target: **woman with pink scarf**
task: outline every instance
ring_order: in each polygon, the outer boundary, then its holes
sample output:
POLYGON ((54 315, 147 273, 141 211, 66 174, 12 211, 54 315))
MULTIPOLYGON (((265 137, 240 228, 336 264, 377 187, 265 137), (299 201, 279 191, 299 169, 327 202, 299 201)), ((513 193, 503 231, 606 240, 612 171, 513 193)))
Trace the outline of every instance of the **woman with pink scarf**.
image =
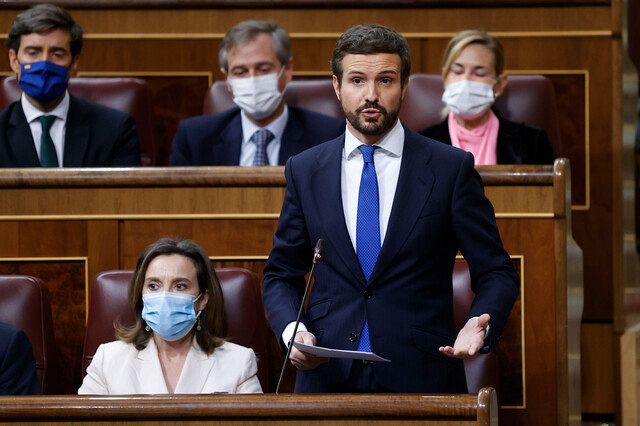
POLYGON ((507 77, 504 73, 504 51, 499 41, 485 32, 476 30, 468 30, 456 34, 449 42, 443 58, 443 74, 445 89, 442 98, 448 109, 448 115, 444 121, 420 132, 425 136, 454 146, 474 154, 476 164, 484 165, 499 164, 553 164, 553 151, 545 131, 507 120, 501 117, 491 108, 496 98, 502 94, 507 84, 507 77))

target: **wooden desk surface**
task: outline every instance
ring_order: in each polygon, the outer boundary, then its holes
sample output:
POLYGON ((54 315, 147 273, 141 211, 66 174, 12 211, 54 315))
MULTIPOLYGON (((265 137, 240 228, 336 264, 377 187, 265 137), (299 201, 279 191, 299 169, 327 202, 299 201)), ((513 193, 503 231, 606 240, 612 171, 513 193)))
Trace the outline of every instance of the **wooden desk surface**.
POLYGON ((413 424, 456 424, 497 425, 497 404, 495 391, 491 388, 484 388, 476 395, 413 395, 391 394, 356 395, 309 395, 275 394, 150 396, 88 396, 0 397, 0 421, 18 421, 33 424, 61 421, 68 423, 85 423, 98 422, 102 424, 143 422, 192 424, 248 424, 256 422, 263 424, 281 423, 296 424, 393 424, 401 421, 413 424))

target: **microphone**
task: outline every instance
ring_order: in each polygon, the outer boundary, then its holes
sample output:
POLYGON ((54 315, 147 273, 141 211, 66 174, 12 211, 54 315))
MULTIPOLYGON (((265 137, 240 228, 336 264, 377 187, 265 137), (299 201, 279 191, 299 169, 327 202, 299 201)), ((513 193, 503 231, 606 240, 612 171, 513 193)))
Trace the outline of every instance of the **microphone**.
POLYGON ((281 370, 277 386, 274 394, 279 394, 279 390, 293 345, 294 340, 298 327, 300 323, 300 319, 303 308, 307 306, 309 295, 310 297, 310 284, 314 273, 315 265, 321 261, 322 261, 324 252, 324 239, 318 239, 314 249, 314 253, 312 262, 312 266, 306 283, 305 290, 298 312, 292 336, 287 346, 287 350, 281 370))

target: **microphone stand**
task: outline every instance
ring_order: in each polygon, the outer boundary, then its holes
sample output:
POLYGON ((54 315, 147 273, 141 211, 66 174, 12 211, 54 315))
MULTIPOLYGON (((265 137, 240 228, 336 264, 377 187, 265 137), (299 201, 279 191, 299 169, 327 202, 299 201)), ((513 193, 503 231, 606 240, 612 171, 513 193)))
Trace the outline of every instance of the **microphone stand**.
POLYGON ((324 239, 319 239, 316 244, 311 268, 307 281, 302 301, 300 305, 292 336, 287 345, 287 350, 281 370, 275 393, 278 394, 280 387, 293 345, 294 340, 300 323, 300 319, 303 308, 306 304, 306 303, 310 288, 310 284, 314 273, 315 265, 322 260, 324 245, 324 239))

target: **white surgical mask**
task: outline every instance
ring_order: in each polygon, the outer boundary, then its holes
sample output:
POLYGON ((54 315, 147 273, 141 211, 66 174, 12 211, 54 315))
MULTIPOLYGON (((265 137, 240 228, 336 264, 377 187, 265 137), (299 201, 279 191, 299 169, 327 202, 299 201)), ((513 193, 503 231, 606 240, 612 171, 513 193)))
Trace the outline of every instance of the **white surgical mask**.
POLYGON ((466 119, 470 119, 477 118, 489 108, 494 103, 495 97, 492 85, 477 81, 463 79, 447 85, 441 99, 449 108, 454 114, 466 119))
POLYGON ((284 70, 284 65, 279 72, 260 76, 241 78, 228 78, 227 82, 231 85, 234 103, 239 107, 247 114, 253 118, 260 120, 270 116, 276 110, 282 99, 283 93, 278 90, 278 81, 284 70))

